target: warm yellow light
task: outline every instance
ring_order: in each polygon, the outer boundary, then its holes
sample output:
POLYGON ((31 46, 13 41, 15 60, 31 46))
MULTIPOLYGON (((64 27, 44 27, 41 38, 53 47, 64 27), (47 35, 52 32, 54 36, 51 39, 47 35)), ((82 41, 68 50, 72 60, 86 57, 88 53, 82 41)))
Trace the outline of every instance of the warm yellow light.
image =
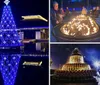
POLYGON ((77 16, 63 26, 61 28, 61 32, 65 34, 65 35, 76 36, 80 36, 78 35, 83 36, 88 36, 92 34, 94 34, 98 32, 99 28, 95 21, 90 17, 85 15, 79 15, 77 16))
POLYGON ((23 65, 34 66, 41 66, 42 65, 42 61, 38 62, 26 62, 26 60, 23 64, 23 65))
POLYGON ((30 15, 28 16, 23 16, 21 17, 25 20, 30 20, 39 19, 47 22, 49 21, 40 15, 30 15))

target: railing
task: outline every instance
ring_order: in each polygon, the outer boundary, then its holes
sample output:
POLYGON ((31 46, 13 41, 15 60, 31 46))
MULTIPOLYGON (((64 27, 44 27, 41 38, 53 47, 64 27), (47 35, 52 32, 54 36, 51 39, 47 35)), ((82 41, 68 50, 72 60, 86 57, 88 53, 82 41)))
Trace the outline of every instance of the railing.
POLYGON ((25 28, 13 29, 0 29, 0 31, 15 31, 28 30, 39 30, 44 29, 48 29, 48 27, 35 27, 37 28, 33 27, 35 28, 25 28))
POLYGON ((40 42, 47 43, 48 43, 49 40, 47 39, 25 39, 21 41, 23 42, 21 43, 32 43, 30 42, 35 43, 39 42, 42 43, 40 42))

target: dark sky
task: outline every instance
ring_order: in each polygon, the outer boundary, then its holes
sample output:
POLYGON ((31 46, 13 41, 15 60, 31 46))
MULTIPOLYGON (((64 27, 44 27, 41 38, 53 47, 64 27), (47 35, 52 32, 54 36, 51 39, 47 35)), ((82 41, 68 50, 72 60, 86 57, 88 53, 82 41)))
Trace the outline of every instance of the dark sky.
POLYGON ((58 68, 60 64, 63 65, 67 60, 67 59, 71 54, 75 47, 76 48, 77 47, 78 49, 79 47, 79 49, 83 55, 85 59, 85 61, 91 65, 93 68, 93 65, 95 61, 99 61, 100 59, 100 45, 51 45, 51 57, 53 61, 52 68, 58 68))
MULTIPOLYGON (((82 9, 83 6, 87 6, 88 5, 88 1, 87 3, 88 0, 79 0, 81 1, 77 0, 51 0, 51 8, 54 1, 57 1, 59 3, 59 7, 61 7, 62 3, 63 5, 64 10, 66 7, 72 8, 76 8, 81 7, 82 9), (73 3, 73 1, 74 1, 74 2, 73 3)), ((100 1, 98 0, 89 0, 89 2, 90 6, 95 6, 99 5, 100 1)))
MULTIPOLYGON (((17 25, 19 27, 33 27, 31 26, 35 27, 33 26, 38 27, 38 26, 41 27, 39 26, 45 27, 43 26, 48 26, 48 23, 43 21, 22 21, 21 16, 26 15, 41 15, 47 19, 48 19, 48 6, 49 8, 48 4, 48 0, 10 0, 10 4, 12 11, 13 14, 17 25)), ((5 0, 0 0, 0 14, 1 16, 4 4, 3 1, 5 0)))

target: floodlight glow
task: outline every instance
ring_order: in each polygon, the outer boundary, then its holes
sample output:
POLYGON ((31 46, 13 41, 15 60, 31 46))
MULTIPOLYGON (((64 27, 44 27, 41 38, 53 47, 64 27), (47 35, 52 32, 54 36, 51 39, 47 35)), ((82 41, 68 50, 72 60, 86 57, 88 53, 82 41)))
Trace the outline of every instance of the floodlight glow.
POLYGON ((94 66, 97 68, 99 68, 100 66, 100 62, 99 61, 95 61, 97 62, 94 62, 94 66))

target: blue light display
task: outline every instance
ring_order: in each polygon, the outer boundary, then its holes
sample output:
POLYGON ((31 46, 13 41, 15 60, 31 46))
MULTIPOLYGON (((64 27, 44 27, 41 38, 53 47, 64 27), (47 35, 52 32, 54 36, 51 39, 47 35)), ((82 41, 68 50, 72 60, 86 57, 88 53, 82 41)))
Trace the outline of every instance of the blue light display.
POLYGON ((6 5, 4 7, 2 16, 0 26, 0 47, 6 47, 19 46, 21 45, 21 41, 19 37, 18 31, 15 29, 17 29, 14 19, 13 14, 12 14, 10 6, 7 4, 11 1, 7 0, 5 0, 4 2, 6 5))
MULTIPOLYGON (((0 26, 0 47, 9 47, 20 46, 21 44, 21 40, 20 40, 18 32, 16 26, 11 10, 10 6, 8 5, 10 1, 9 0, 5 0, 4 2, 6 5, 4 7, 2 16, 0 26)), ((15 81, 18 68, 19 63, 20 61, 21 55, 19 54, 4 54, 0 53, 0 68, 4 82, 4 85, 14 85, 15 81)))
POLYGON ((14 85, 15 81, 18 68, 19 63, 21 56, 20 54, 0 54, 0 68, 4 82, 4 85, 14 85))
POLYGON ((81 2, 83 0, 71 0, 71 2, 81 2))

